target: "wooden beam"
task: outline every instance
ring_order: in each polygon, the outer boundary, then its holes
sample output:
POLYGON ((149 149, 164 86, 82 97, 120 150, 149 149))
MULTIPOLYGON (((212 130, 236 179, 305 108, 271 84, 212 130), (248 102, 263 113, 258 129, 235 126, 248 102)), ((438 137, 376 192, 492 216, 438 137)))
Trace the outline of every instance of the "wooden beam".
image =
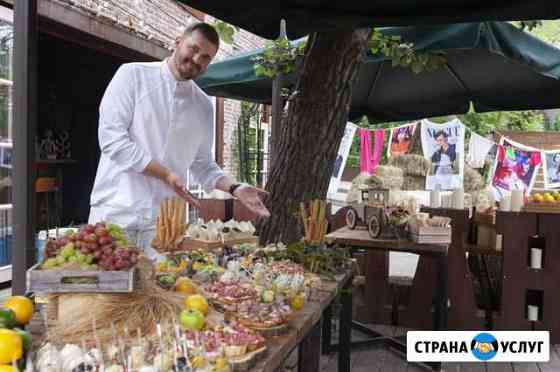
POLYGON ((12 188, 14 205, 13 216, 13 254, 12 258, 13 276, 12 285, 14 294, 23 294, 26 290, 26 271, 33 263, 35 259, 35 193, 34 186, 36 175, 34 166, 35 156, 35 142, 37 126, 38 49, 37 8, 37 0, 15 1, 14 14, 14 61, 13 65, 14 73, 13 108, 14 117, 13 126, 14 155, 13 164, 14 188, 12 188))
POLYGON ((225 102, 224 98, 218 97, 216 99, 216 114, 215 112, 216 117, 215 124, 216 122, 215 133, 215 157, 216 163, 222 167, 224 167, 224 121, 224 102, 225 102))
POLYGON ((154 42, 145 39, 126 30, 112 25, 85 12, 51 0, 41 0, 38 5, 39 25, 41 31, 65 40, 121 58, 129 60, 153 61, 165 59, 170 53, 166 48, 154 42))
POLYGON ((189 6, 182 4, 178 4, 181 5, 182 5, 192 16, 196 18, 200 21, 204 22, 205 20, 206 14, 203 12, 189 6))

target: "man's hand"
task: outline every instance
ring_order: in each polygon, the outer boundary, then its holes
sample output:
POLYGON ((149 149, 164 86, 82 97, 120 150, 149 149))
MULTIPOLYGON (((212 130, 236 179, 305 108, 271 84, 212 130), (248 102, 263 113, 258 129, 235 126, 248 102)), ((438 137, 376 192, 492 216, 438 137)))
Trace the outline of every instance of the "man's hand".
POLYGON ((162 181, 174 190, 177 194, 179 196, 195 208, 200 209, 200 204, 198 200, 187 190, 185 183, 178 175, 172 172, 154 160, 151 160, 142 173, 148 176, 156 178, 162 181))
POLYGON ((165 178, 166 184, 172 188, 177 194, 179 196, 192 206, 200 210, 200 203, 197 198, 196 198, 188 191, 184 182, 179 176, 172 172, 168 172, 165 178))
POLYGON ((268 195, 267 191, 245 184, 241 184, 234 192, 234 196, 238 198, 250 211, 254 213, 260 217, 269 217, 270 213, 263 203, 260 197, 268 195))

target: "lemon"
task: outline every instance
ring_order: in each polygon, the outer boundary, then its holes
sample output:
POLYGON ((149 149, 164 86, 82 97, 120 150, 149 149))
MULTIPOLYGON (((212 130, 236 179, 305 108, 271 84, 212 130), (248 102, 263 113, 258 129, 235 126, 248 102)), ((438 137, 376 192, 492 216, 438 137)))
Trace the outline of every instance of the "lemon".
POLYGON ((24 325, 28 323, 31 319, 33 315, 34 307, 33 302, 28 298, 24 296, 11 296, 4 302, 3 307, 13 310, 15 314, 15 319, 19 324, 24 325))
POLYGON ((292 310, 297 311, 301 310, 304 306, 305 300, 303 296, 303 295, 300 294, 293 297, 290 303, 292 310))
POLYGON ((544 199, 543 195, 542 195, 538 193, 537 193, 533 195, 533 201, 537 203, 543 202, 544 200, 544 199))
POLYGON ((11 364, 13 360, 17 360, 21 358, 23 353, 23 344, 22 339, 18 333, 14 331, 6 329, 0 329, 0 364, 11 364))
POLYGON ((209 307, 208 303, 205 298, 201 295, 197 294, 193 294, 195 295, 190 295, 185 301, 185 308, 188 310, 197 310, 199 311, 206 316, 207 315, 209 311, 209 307))
POLYGON ((193 263, 192 268, 195 271, 197 271, 201 269, 204 265, 204 264, 198 261, 193 263))
POLYGON ((0 372, 18 372, 18 370, 13 368, 11 365, 0 365, 0 372))
POLYGON ((181 277, 176 281, 175 285, 175 289, 176 291, 181 293, 193 295, 198 293, 196 286, 187 278, 183 277, 181 277))
POLYGON ((192 364, 193 369, 201 368, 205 367, 207 363, 206 359, 201 356, 195 356, 193 359, 191 364, 192 364))
POLYGON ((555 202, 555 200, 553 196, 550 194, 548 193, 544 195, 544 201, 547 202, 555 202))

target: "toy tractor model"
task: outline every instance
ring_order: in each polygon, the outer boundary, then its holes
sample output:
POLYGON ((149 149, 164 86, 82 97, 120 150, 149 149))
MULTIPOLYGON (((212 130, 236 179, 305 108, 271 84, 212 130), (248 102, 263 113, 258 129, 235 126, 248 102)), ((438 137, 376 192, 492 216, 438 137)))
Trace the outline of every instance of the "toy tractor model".
POLYGON ((354 229, 358 226, 367 226, 369 234, 374 239, 379 237, 387 224, 386 209, 389 197, 389 190, 364 189, 362 192, 362 202, 356 202, 352 203, 346 215, 346 224, 350 229, 354 229))

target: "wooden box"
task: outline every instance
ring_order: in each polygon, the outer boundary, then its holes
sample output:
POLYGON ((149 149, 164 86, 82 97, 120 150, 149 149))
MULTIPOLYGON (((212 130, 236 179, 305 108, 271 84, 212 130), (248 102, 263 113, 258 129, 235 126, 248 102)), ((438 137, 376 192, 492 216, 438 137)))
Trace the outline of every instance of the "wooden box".
POLYGON ((425 226, 415 227, 411 226, 410 230, 410 234, 411 240, 419 244, 450 244, 451 242, 452 231, 450 227, 439 227, 425 226))
POLYGON ((125 271, 97 271, 75 270, 42 270, 38 268, 40 264, 36 264, 27 271, 27 290, 36 293, 114 293, 129 293, 133 291, 135 283, 137 277, 135 268, 125 271), (74 282, 79 280, 80 282, 74 282))
POLYGON ((556 214, 560 214, 560 203, 528 203, 523 209, 524 212, 535 213, 543 213, 556 214))

